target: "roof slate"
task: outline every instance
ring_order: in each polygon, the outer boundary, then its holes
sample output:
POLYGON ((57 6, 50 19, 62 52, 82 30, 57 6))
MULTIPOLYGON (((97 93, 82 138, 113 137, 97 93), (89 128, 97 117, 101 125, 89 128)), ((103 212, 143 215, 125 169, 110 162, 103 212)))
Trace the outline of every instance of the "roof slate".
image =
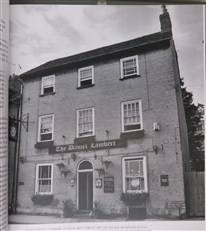
POLYGON ((170 32, 159 32, 144 36, 130 40, 115 44, 103 47, 85 52, 70 56, 62 58, 61 58, 47 62, 20 75, 21 78, 29 77, 39 75, 43 75, 50 70, 54 70, 61 67, 65 67, 69 65, 83 61, 84 61, 116 53, 134 48, 140 47, 159 42, 171 39, 172 35, 173 34, 169 31, 170 32))

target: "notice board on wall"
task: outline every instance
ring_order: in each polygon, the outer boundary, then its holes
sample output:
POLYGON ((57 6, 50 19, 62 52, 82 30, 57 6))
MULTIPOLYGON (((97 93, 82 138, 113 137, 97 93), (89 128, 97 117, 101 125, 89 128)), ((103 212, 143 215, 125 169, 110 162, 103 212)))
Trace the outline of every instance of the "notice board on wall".
POLYGON ((114 191, 114 177, 112 176, 106 176, 108 177, 104 177, 104 192, 107 193, 113 193, 114 191))

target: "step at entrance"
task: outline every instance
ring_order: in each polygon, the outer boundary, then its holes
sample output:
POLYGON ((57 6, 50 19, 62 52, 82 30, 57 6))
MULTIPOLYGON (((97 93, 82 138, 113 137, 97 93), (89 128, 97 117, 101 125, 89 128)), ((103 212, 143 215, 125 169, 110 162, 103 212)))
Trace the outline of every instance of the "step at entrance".
POLYGON ((73 217, 76 218, 87 218, 88 220, 89 216, 89 215, 91 211, 78 211, 76 214, 75 213, 73 217))

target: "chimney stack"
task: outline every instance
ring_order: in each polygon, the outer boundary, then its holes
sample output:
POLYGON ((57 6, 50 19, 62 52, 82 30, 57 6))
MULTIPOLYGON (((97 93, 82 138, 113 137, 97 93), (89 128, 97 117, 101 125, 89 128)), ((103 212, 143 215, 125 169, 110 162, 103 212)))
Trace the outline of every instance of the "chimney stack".
POLYGON ((162 32, 166 32, 170 31, 170 32, 172 31, 171 27, 172 29, 171 19, 170 21, 170 16, 166 8, 166 5, 164 4, 160 7, 162 7, 163 13, 164 14, 161 14, 159 18, 160 18, 161 30, 162 32))

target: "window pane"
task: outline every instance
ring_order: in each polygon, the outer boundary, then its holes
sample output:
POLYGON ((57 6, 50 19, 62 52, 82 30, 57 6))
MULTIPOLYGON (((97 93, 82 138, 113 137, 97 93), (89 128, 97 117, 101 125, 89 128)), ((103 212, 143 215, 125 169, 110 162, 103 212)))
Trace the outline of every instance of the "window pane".
POLYGON ((49 87, 51 86, 47 87, 45 87, 43 92, 44 94, 49 93, 50 93, 54 92, 54 87, 53 86, 49 87))
POLYGON ((140 171, 139 169, 140 169, 139 165, 139 161, 131 161, 129 162, 130 166, 130 170, 129 174, 135 174, 139 175, 140 171))
POLYGON ((125 162, 126 174, 129 175, 143 175, 143 161, 141 160, 130 160, 125 162))
POLYGON ((141 178, 140 183, 140 188, 141 190, 145 190, 145 187, 144 178, 141 178))
POLYGON ((38 178, 41 178, 42 174, 42 166, 39 166, 39 171, 38 178))
POLYGON ((54 85, 54 76, 50 76, 52 77, 47 77, 43 79, 43 87, 46 87, 54 85))
POLYGON ((131 178, 126 178, 126 191, 128 192, 132 192, 141 190, 145 190, 145 185, 144 178, 142 177, 135 177, 131 178))
POLYGON ((42 193, 47 193, 51 192, 51 180, 39 180, 39 192, 42 193))
POLYGON ((51 166, 40 166, 41 172, 40 178, 49 178, 50 176, 49 172, 49 168, 51 168, 51 166))
POLYGON ((44 133, 48 131, 52 128, 52 124, 53 120, 52 122, 52 116, 48 116, 46 117, 42 117, 41 120, 41 125, 42 133, 44 133))
POLYGON ((52 140, 52 133, 44 133, 46 134, 41 134, 40 136, 40 140, 43 141, 47 141, 52 140))
POLYGON ((90 69, 85 69, 80 71, 80 79, 82 80, 90 78, 92 78, 92 68, 88 68, 90 69))
POLYGON ((91 79, 82 80, 81 83, 82 88, 83 86, 87 86, 92 84, 92 79, 90 78, 91 79))

